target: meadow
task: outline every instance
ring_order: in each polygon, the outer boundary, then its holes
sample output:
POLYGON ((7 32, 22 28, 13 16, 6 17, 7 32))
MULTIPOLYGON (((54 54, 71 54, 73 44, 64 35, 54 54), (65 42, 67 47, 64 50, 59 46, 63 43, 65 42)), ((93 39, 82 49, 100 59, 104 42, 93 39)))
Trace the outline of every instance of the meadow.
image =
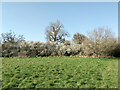
POLYGON ((0 89, 2 88, 2 84, 1 86, 2 82, 1 84, 2 80, 2 59, 0 57, 0 89))
POLYGON ((41 57, 21 58, 13 57, 15 58, 10 57, 12 58, 2 58, 2 88, 118 88, 118 59, 116 58, 98 58, 86 57, 88 58, 82 57, 41 57))

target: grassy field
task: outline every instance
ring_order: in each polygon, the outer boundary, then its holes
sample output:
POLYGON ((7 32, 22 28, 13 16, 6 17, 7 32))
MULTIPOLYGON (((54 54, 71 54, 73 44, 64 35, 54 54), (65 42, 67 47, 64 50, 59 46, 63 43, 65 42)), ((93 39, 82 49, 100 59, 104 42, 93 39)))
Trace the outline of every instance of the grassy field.
POLYGON ((102 59, 95 58, 91 58, 73 57, 40 57, 36 58, 3 58, 2 61, 2 87, 5 88, 12 88, 16 87, 21 88, 79 88, 117 88, 118 86, 118 60, 115 58, 100 58, 102 59))
POLYGON ((1 86, 2 82, 1 84, 2 80, 2 59, 0 57, 0 89, 2 88, 2 84, 1 86))

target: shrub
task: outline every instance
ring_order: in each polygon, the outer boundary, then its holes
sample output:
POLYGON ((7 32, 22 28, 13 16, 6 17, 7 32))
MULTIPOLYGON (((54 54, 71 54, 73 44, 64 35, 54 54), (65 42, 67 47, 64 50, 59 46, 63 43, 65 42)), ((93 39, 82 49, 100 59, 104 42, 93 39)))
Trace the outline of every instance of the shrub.
MULTIPOLYGON (((57 42, 53 41, 49 41, 45 43, 40 42, 26 41, 20 38, 17 39, 16 35, 9 33, 3 34, 3 39, 4 39, 2 43, 0 43, 0 55, 2 55, 2 57, 17 57, 15 56, 22 57, 28 57, 45 56, 65 56, 76 55, 93 56, 99 57, 104 56, 116 56, 116 57, 120 56, 120 44, 118 44, 118 42, 116 38, 114 38, 113 33, 109 30, 111 29, 105 28, 107 29, 103 28, 99 27, 101 28, 95 29, 91 32, 89 32, 88 37, 88 38, 83 36, 80 40, 81 43, 72 43, 71 45, 70 41, 66 40, 63 42, 59 44, 57 42)), ((81 33, 80 35, 76 34, 80 37, 77 38, 82 37, 81 33)))
POLYGON ((2 57, 2 44, 0 42, 0 57, 2 57))
POLYGON ((79 54, 81 51, 81 45, 79 44, 70 44, 70 42, 68 40, 63 43, 59 45, 59 49, 58 54, 62 56, 66 56, 75 55, 79 54))
POLYGON ((94 53, 94 49, 93 51, 94 47, 94 43, 91 41, 87 39, 87 40, 84 41, 81 46, 82 47, 82 51, 83 51, 82 55, 88 56, 92 56, 94 53))
POLYGON ((4 42, 6 43, 2 44, 2 56, 5 57, 11 57, 18 56, 18 47, 17 42, 12 43, 10 42, 4 42))
POLYGON ((71 52, 70 43, 67 39, 66 41, 63 42, 65 43, 61 43, 58 47, 59 47, 58 55, 63 56, 67 56, 71 55, 71 52))
POLYGON ((111 56, 118 57, 120 57, 120 42, 119 45, 118 43, 113 51, 111 51, 111 56))
POLYGON ((57 56, 58 54, 59 47, 57 46, 57 42, 54 42, 50 41, 52 42, 47 42, 46 44, 48 48, 49 55, 53 56, 57 56))
POLYGON ((56 47, 56 43, 54 42, 48 42, 44 43, 40 42, 22 42, 19 44, 21 48, 20 49, 21 52, 26 53, 26 55, 31 57, 34 56, 47 56, 54 55, 52 56, 57 55, 57 51, 58 51, 56 47), (28 52, 25 52, 26 51, 28 52))
POLYGON ((82 53, 82 49, 80 44, 72 44, 70 45, 71 51, 71 55, 76 55, 82 53))
POLYGON ((24 38, 22 35, 17 35, 13 32, 11 31, 7 33, 4 33, 0 36, 2 36, 1 40, 2 38, 1 43, 2 41, 2 56, 5 57, 11 57, 18 56, 18 49, 19 51, 18 42, 19 42, 25 39, 24 38))

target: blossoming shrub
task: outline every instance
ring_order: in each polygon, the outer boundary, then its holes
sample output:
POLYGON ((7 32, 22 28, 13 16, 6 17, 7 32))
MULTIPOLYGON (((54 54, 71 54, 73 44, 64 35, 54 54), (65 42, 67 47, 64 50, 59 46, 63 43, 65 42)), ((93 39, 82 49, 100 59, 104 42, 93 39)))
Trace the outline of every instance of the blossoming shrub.
POLYGON ((53 56, 57 55, 58 49, 56 47, 56 43, 54 42, 49 42, 45 43, 39 42, 32 42, 34 41, 28 42, 23 41, 18 44, 19 46, 19 51, 20 49, 19 54, 20 55, 32 57, 37 56, 48 56, 52 55, 53 56))
POLYGON ((71 51, 71 55, 76 55, 82 53, 82 51, 81 44, 72 44, 70 45, 71 51))
POLYGON ((70 45, 67 45, 61 44, 59 47, 58 55, 63 56, 67 56, 71 55, 71 50, 70 45))
POLYGON ((2 44, 1 39, 2 39, 0 34, 0 57, 2 57, 2 44))
POLYGON ((10 42, 4 42, 6 43, 2 44, 2 56, 5 57, 11 57, 18 56, 18 46, 16 42, 12 43, 10 42))
POLYGON ((82 49, 81 50, 81 45, 79 44, 71 44, 67 41, 65 41, 65 42, 59 45, 59 48, 58 55, 63 56, 65 56, 76 55, 80 53, 82 49))
POLYGON ((89 33, 87 38, 82 41, 82 42, 78 44, 79 43, 72 43, 71 45, 70 41, 66 40, 62 43, 60 43, 49 41, 45 43, 42 42, 26 41, 22 39, 20 39, 16 41, 15 37, 11 36, 11 33, 5 34, 4 37, 5 39, 3 43, 0 43, 0 57, 2 54, 2 57, 17 57, 15 56, 22 57, 29 57, 46 56, 68 56, 72 55, 72 56, 76 55, 87 56, 94 56, 98 57, 107 56, 120 56, 120 44, 118 44, 118 42, 116 38, 115 39, 111 32, 108 28, 106 29, 102 28, 98 28, 89 33), (10 39, 7 39, 8 35, 10 39))

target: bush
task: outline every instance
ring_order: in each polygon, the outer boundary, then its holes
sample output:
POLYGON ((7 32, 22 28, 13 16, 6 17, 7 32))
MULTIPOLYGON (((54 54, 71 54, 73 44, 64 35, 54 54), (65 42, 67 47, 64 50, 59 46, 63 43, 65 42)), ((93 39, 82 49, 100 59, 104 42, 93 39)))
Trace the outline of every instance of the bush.
POLYGON ((80 44, 72 44, 70 45, 71 51, 71 55, 75 55, 80 54, 82 53, 82 49, 80 44))
POLYGON ((1 40, 2 46, 2 56, 5 57, 11 57, 18 56, 19 46, 18 48, 18 43, 23 40, 24 40, 24 37, 21 35, 17 35, 13 32, 11 31, 8 33, 4 33, 0 36, 2 36, 1 40))
POLYGON ((20 51, 19 53, 21 54, 21 52, 27 54, 25 55, 30 57, 41 56, 48 56, 52 55, 53 56, 57 55, 58 49, 56 47, 56 43, 54 42, 40 43, 42 42, 32 42, 34 41, 30 42, 24 42, 26 41, 19 43, 20 51))
POLYGON ((44 48, 45 45, 43 43, 39 42, 28 41, 28 42, 23 41, 19 43, 19 45, 20 49, 18 50, 20 50, 19 55, 28 56, 26 57, 30 57, 43 56, 41 54, 42 50, 46 49, 44 48), (43 47, 41 47, 42 45, 43 47))
POLYGON ((81 46, 82 47, 82 51, 83 51, 82 55, 88 56, 92 56, 94 53, 94 43, 91 41, 87 39, 87 40, 84 41, 81 46))
POLYGON ((6 43, 2 44, 2 56, 5 57, 13 57, 18 56, 18 47, 17 42, 12 43, 10 42, 4 42, 6 43))
POLYGON ((71 45, 70 41, 66 40, 62 43, 58 44, 58 43, 53 41, 49 41, 45 43, 40 42, 26 41, 21 38, 16 37, 16 35, 9 33, 3 34, 3 41, 4 42, 0 43, 0 55, 2 55, 2 57, 17 57, 15 56, 22 57, 28 57, 45 56, 68 56, 72 55, 72 56, 76 55, 91 56, 101 57, 104 56, 111 56, 120 57, 120 44, 118 44, 118 42, 116 38, 114 38, 113 33, 109 30, 111 29, 105 28, 107 29, 103 28, 99 27, 101 28, 95 29, 91 32, 89 32, 88 37, 83 36, 85 35, 78 34, 79 43, 72 43, 71 45), (79 37, 82 37, 80 40, 79 37))
POLYGON ((0 42, 0 57, 2 57, 2 44, 0 42))
POLYGON ((79 44, 70 44, 70 43, 67 39, 65 42, 59 45, 59 48, 58 55, 63 56, 77 55, 78 54, 81 52, 81 45, 79 44))
POLYGON ((120 43, 118 44, 117 44, 115 49, 112 51, 111 52, 111 56, 118 57, 120 57, 120 43))
POLYGON ((71 54, 71 52, 70 45, 67 45, 61 44, 59 47, 58 55, 63 56, 70 56, 71 54))
POLYGON ((58 54, 59 47, 57 46, 57 42, 54 42, 50 41, 52 42, 47 42, 46 44, 48 49, 49 55, 53 56, 57 56, 58 54))

